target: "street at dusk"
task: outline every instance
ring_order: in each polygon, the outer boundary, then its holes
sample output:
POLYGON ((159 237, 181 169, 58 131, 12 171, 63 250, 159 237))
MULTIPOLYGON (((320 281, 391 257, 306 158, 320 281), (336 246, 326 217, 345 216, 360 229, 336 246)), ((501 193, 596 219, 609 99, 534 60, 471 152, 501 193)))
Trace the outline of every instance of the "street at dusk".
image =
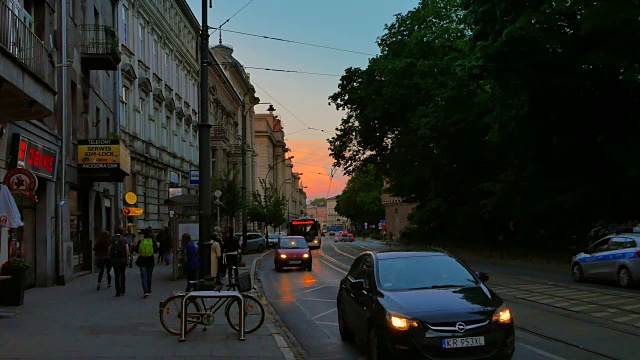
POLYGON ((640 125, 640 1, 374 0, 363 1, 219 0, 0 0, 0 359, 293 359, 634 360, 640 351, 640 166, 638 161, 640 125))

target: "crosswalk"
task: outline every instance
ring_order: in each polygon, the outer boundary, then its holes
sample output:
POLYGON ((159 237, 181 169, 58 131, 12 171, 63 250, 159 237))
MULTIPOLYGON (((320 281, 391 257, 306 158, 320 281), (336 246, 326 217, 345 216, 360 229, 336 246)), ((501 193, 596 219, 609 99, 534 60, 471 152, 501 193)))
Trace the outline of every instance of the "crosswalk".
POLYGON ((507 285, 492 284, 490 288, 504 298, 512 297, 530 301, 566 310, 633 326, 640 327, 640 294, 609 292, 586 288, 574 288, 564 284, 546 283, 534 283, 530 284, 507 285))

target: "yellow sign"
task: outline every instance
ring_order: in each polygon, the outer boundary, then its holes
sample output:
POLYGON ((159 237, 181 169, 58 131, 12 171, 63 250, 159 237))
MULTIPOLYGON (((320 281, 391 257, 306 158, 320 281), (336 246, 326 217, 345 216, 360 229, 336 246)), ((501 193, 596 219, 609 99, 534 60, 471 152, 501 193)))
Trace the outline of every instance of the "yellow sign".
POLYGON ((141 208, 124 208, 123 210, 123 214, 126 216, 141 216, 143 213, 143 209, 141 208))
POLYGON ((130 155, 125 146, 121 144, 119 139, 80 139, 78 142, 78 167, 81 169, 120 169, 130 174, 130 155))
POLYGON ((136 203, 137 201, 137 196, 135 193, 131 192, 127 192, 125 195, 125 200, 128 204, 132 205, 136 203))

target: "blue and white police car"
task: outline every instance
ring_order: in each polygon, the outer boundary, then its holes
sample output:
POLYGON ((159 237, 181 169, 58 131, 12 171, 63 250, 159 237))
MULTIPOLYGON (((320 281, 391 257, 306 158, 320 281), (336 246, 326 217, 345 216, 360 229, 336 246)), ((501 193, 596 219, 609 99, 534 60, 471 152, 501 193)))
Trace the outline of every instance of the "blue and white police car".
POLYGON ((572 276, 575 281, 580 282, 587 279, 602 280, 616 280, 620 286, 626 288, 634 286, 640 278, 640 227, 634 228, 622 228, 616 229, 616 232, 605 237, 592 244, 584 251, 574 256, 572 260, 572 276))

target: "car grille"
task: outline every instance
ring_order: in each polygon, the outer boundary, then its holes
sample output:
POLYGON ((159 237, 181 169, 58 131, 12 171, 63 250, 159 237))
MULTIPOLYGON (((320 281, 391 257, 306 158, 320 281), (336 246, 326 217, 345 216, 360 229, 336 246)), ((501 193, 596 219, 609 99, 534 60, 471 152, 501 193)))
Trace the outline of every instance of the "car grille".
POLYGON ((476 330, 481 328, 489 324, 490 320, 480 319, 478 320, 461 321, 453 322, 430 323, 426 325, 431 329, 438 332, 451 333, 460 333, 457 328, 457 324, 461 322, 465 324, 465 331, 472 330, 476 330))

